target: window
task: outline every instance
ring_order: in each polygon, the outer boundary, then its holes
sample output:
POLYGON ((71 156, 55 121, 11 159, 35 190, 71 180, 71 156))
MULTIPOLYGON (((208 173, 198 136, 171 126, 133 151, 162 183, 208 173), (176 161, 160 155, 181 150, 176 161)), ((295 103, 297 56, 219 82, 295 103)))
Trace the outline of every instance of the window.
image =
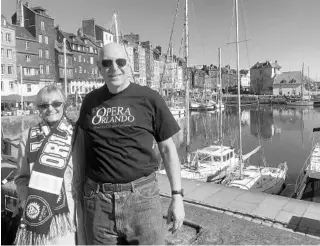
POLYGON ((93 64, 93 57, 90 57, 90 64, 93 64))
POLYGON ((30 55, 26 55, 26 61, 29 62, 31 61, 31 59, 30 55))
POLYGON ((1 81, 1 91, 5 90, 4 89, 3 81, 1 81))
POLYGON ((83 60, 83 62, 86 63, 86 57, 84 55, 83 60))
POLYGON ((2 30, 1 32, 1 39, 2 43, 4 40, 4 36, 2 30))
POLYGON ((91 72, 92 76, 95 72, 94 68, 92 68, 91 72))
POLYGON ((43 53, 42 49, 39 49, 39 58, 42 58, 43 57, 43 53))
POLYGON ((81 49, 80 45, 78 45, 78 51, 82 50, 81 49))
POLYGON ((78 61, 81 62, 81 55, 78 56, 78 61))
POLYGON ((42 43, 42 35, 40 35, 38 36, 39 40, 39 43, 42 43))
POLYGON ((4 64, 1 64, 1 74, 3 75, 4 74, 5 66, 4 64))
POLYGON ((40 74, 44 74, 44 66, 42 65, 40 65, 40 74))
POLYGON ((7 52, 7 57, 8 59, 12 59, 12 49, 8 49, 7 52))
POLYGON ((84 69, 84 73, 86 73, 86 69, 84 69))
POLYGON ((27 92, 31 92, 31 84, 27 84, 27 92))
POLYGON ((89 49, 90 53, 93 53, 93 47, 90 47, 89 49))
POLYGON ((11 42, 11 33, 6 33, 6 40, 7 42, 11 42))
POLYGON ((46 74, 49 74, 50 70, 49 69, 49 65, 46 65, 46 74))
POLYGON ((44 31, 45 30, 45 26, 43 21, 41 21, 41 30, 44 31))
POLYGON ((3 57, 4 53, 4 48, 1 48, 1 57, 3 57))
POLYGON ((75 67, 75 73, 77 73, 77 69, 75 67))
POLYGON ((29 41, 26 41, 25 45, 25 49, 28 50, 30 49, 30 45, 29 41))
POLYGON ((45 56, 48 60, 49 58, 49 50, 45 50, 45 56))
POLYGON ((82 68, 83 67, 79 66, 79 73, 82 73, 82 68))
POLYGON ((48 36, 45 36, 45 44, 48 44, 48 36))
POLYGON ((14 83, 13 82, 9 82, 9 86, 10 90, 14 90, 14 83))

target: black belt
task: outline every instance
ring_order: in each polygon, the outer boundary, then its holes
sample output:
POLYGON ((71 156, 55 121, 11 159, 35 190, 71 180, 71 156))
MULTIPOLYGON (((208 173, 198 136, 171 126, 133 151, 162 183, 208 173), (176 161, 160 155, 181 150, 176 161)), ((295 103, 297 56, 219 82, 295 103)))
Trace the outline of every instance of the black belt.
POLYGON ((128 183, 120 183, 116 184, 110 183, 101 183, 94 181, 87 177, 86 178, 86 183, 87 183, 94 188, 102 192, 110 191, 113 192, 129 191, 133 191, 135 186, 136 187, 142 186, 156 180, 156 175, 157 174, 153 173, 151 175, 144 177, 138 179, 128 183))

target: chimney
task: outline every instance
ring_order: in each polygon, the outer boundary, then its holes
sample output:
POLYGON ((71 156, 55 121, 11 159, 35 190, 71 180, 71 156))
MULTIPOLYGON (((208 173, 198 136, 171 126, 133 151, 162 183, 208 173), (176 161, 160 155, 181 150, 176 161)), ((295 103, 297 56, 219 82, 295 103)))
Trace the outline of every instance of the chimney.
POLYGON ((26 7, 30 7, 28 6, 28 2, 25 3, 26 7))
POLYGON ((17 0, 16 5, 16 24, 20 26, 20 27, 24 27, 24 14, 22 0, 17 0))

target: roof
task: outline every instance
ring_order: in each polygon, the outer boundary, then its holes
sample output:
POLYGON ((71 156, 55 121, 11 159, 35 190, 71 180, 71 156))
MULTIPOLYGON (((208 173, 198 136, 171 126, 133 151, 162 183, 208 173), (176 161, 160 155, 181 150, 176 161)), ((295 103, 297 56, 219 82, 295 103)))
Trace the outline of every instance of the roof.
POLYGON ((14 26, 15 28, 15 32, 16 38, 23 38, 32 40, 37 41, 27 29, 23 27, 18 26, 14 26))
POLYGON ((261 63, 257 62, 254 66, 251 67, 251 69, 256 69, 270 67, 280 69, 281 67, 277 62, 276 60, 274 63, 269 62, 271 61, 265 61, 267 62, 263 62, 261 63))
POLYGON ((300 71, 293 71, 289 72, 284 72, 280 74, 276 75, 275 79, 274 77, 274 83, 272 84, 301 84, 302 80, 302 75, 300 71))
POLYGON ((109 30, 108 30, 105 28, 99 25, 95 24, 95 26, 106 32, 111 33, 109 34, 114 34, 109 30))
POLYGON ((84 45, 84 42, 76 35, 72 33, 69 33, 61 31, 62 35, 67 39, 69 43, 78 44, 84 45), (73 42, 72 38, 75 37, 75 39, 73 42))
MULTIPOLYGON (((55 41, 55 49, 60 53, 64 53, 63 43, 58 43, 60 42, 55 41)), ((67 48, 66 50, 66 54, 68 54, 72 55, 74 53, 70 52, 67 48)))

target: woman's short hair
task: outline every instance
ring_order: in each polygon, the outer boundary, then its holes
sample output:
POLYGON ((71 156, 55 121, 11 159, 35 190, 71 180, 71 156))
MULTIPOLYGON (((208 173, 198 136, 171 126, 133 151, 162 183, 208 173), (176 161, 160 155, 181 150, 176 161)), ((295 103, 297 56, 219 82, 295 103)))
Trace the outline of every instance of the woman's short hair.
POLYGON ((49 95, 53 93, 58 93, 56 94, 60 95, 61 99, 64 105, 65 103, 66 105, 66 98, 64 94, 60 88, 55 85, 48 85, 40 89, 40 90, 37 94, 36 99, 36 103, 37 105, 42 104, 40 103, 44 101, 48 101, 47 99, 51 97, 49 95))

